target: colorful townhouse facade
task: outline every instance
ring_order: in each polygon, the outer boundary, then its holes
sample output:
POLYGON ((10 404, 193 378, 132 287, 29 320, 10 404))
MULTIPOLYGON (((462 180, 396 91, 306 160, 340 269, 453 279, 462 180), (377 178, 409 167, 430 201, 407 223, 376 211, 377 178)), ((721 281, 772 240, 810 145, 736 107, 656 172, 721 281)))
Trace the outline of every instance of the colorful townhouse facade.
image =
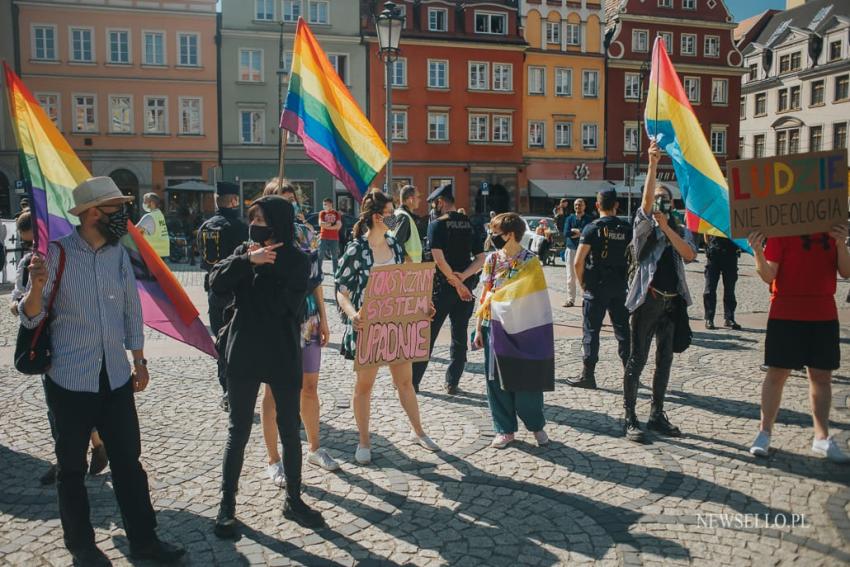
POLYGON ((208 184, 218 163, 216 12, 216 0, 195 0, 191 3, 177 3, 166 0, 150 0, 55 2, 48 0, 15 1, 15 24, 19 41, 20 75, 93 175, 112 176, 123 192, 136 198, 133 214, 138 215, 142 194, 153 190, 165 200, 165 212, 172 232, 188 232, 198 216, 213 209, 213 199, 208 184), (180 190, 173 187, 188 181, 198 182, 194 190, 180 190))
MULTIPOLYGON (((0 72, 0 218, 9 218, 18 208, 18 203, 20 196, 16 194, 15 184, 19 176, 18 156, 15 138, 8 109, 5 79, 0 72)), ((0 61, 4 61, 14 69, 16 64, 12 0, 0 0, 0 61)))

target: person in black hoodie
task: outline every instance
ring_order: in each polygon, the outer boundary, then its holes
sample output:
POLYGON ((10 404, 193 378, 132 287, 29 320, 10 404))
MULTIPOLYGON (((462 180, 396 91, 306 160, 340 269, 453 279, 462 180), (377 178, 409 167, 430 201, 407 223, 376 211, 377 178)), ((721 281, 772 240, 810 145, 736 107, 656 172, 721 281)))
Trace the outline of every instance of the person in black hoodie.
POLYGON ((321 514, 307 506, 300 497, 302 454, 299 432, 300 420, 300 391, 302 384, 302 360, 300 331, 308 288, 309 258, 295 246, 293 206, 280 196, 268 196, 257 199, 248 211, 250 242, 237 248, 233 255, 214 266, 210 274, 210 286, 215 293, 235 294, 235 311, 229 325, 224 350, 230 422, 223 466, 222 499, 215 526, 215 535, 227 538, 236 536, 235 499, 244 458, 244 451, 251 432, 257 395, 262 381, 271 387, 277 409, 277 424, 284 450, 284 465, 287 481, 283 515, 305 527, 317 528, 325 524, 321 514))

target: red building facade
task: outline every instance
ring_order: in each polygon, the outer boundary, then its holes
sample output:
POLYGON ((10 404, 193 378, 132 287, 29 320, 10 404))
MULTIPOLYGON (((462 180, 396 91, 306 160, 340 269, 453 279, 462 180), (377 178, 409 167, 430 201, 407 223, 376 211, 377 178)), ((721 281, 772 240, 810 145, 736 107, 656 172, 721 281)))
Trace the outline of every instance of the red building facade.
MULTIPOLYGON (((423 196, 441 184, 453 182, 458 206, 470 213, 484 213, 490 210, 518 210, 518 188, 525 186, 522 146, 523 56, 525 43, 519 32, 516 4, 511 1, 466 2, 463 6, 442 0, 397 1, 405 16, 399 60, 393 64, 392 123, 393 187, 409 183, 418 187, 423 196), (481 193, 482 187, 490 191, 486 199, 481 193)), ((373 17, 383 8, 383 3, 365 0, 362 4, 362 27, 368 50, 368 115, 376 130, 383 134, 386 128, 385 66, 379 57, 373 17)), ((376 185, 386 182, 383 171, 375 181, 376 185)))
MULTIPOLYGON (((716 158, 724 171, 726 160, 738 159, 740 79, 743 74, 741 54, 735 46, 733 35, 735 24, 722 0, 607 0, 606 9, 608 26, 607 37, 606 106, 606 178, 630 187, 636 175, 646 171, 646 149, 649 143, 643 123, 643 116, 653 42, 659 34, 664 40, 669 54, 716 158)), ((664 156, 659 167, 659 178, 677 187, 670 160, 664 156)))

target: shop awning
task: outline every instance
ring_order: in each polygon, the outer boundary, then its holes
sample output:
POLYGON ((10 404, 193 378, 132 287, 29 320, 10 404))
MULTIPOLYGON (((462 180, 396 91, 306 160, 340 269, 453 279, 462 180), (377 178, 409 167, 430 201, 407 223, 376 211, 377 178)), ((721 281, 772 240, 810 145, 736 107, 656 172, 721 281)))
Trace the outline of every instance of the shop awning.
POLYGON ((178 190, 184 191, 205 192, 215 192, 216 188, 214 186, 195 180, 189 180, 166 188, 167 191, 178 190))
POLYGON ((593 197, 600 191, 609 189, 614 186, 612 182, 603 180, 529 180, 529 197, 561 198, 593 197))

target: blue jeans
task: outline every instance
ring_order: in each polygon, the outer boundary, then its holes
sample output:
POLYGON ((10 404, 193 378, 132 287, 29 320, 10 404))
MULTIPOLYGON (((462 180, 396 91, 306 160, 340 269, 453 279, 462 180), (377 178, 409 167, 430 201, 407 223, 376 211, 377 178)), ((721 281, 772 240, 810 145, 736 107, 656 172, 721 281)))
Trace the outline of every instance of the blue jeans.
POLYGON ((320 260, 323 261, 329 255, 330 255, 332 266, 332 273, 335 277, 338 268, 339 248, 339 240, 325 240, 323 239, 319 241, 319 246, 318 248, 320 260))

